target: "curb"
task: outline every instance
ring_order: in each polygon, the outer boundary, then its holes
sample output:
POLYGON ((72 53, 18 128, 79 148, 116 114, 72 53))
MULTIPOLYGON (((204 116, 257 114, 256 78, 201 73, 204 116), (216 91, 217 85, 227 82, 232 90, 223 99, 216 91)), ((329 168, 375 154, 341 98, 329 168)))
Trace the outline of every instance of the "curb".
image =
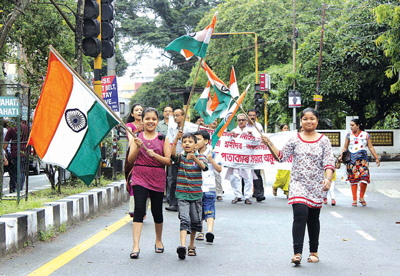
POLYGON ((45 203, 43 207, 16 213, 0 216, 0 257, 10 253, 16 252, 28 242, 33 242, 38 240, 39 236, 39 231, 47 231, 53 229, 57 229, 63 224, 69 226, 117 206, 129 200, 129 195, 126 191, 125 185, 125 181, 120 181, 109 184, 105 187, 97 188, 52 202, 45 203))

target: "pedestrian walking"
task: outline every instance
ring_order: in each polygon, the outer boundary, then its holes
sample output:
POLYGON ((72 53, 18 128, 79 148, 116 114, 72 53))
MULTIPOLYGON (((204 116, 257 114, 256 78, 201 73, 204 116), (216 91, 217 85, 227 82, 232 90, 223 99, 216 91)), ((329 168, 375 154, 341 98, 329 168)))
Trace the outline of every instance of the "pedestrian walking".
MULTIPOLYGON (((202 171, 202 189, 203 193, 202 204, 202 221, 205 221, 207 224, 207 232, 205 236, 207 242, 212 243, 214 239, 214 234, 213 232, 215 217, 216 185, 216 180, 214 176, 215 172, 219 173, 222 171, 221 160, 220 155, 212 151, 212 147, 208 145, 210 140, 210 135, 208 131, 204 130, 200 130, 194 133, 197 139, 197 143, 198 153, 203 155, 207 157, 208 171, 202 171)), ((203 231, 197 235, 196 240, 204 240, 204 235, 203 231)))
MULTIPOLYGON (((290 178, 290 170, 284 170, 278 169, 277 176, 276 174, 276 179, 274 183, 272 188, 273 190, 273 195, 276 196, 277 196, 277 192, 278 188, 282 189, 285 195, 288 197, 289 184, 290 178)), ((284 124, 280 125, 280 130, 281 132, 285 131, 289 131, 289 128, 287 124, 284 124)))
POLYGON ((140 249, 139 244, 143 223, 143 219, 146 213, 146 202, 149 194, 151 202, 151 210, 155 226, 156 237, 155 246, 155 253, 164 253, 164 247, 162 241, 163 217, 162 209, 164 192, 166 183, 166 177, 165 166, 171 166, 171 153, 170 144, 168 138, 161 134, 155 131, 158 121, 158 113, 155 108, 150 107, 143 111, 144 132, 139 133, 137 137, 133 137, 129 143, 129 150, 128 161, 130 164, 134 163, 131 175, 131 188, 133 191, 135 202, 133 224, 133 249, 130 256, 133 260, 139 258, 140 249), (147 147, 147 151, 142 147, 143 143, 147 147))
POLYGON ((202 188, 202 171, 207 171, 208 169, 207 161, 204 155, 196 153, 197 139, 193 133, 185 133, 184 135, 182 130, 179 131, 175 138, 171 151, 171 160, 177 164, 178 164, 178 172, 175 196, 178 201, 178 205, 180 224, 180 240, 181 244, 177 249, 178 258, 182 260, 186 258, 186 242, 187 234, 190 233, 190 243, 188 247, 188 256, 196 256, 196 248, 194 245, 194 241, 196 236, 196 232, 201 232, 202 230, 201 220, 202 216, 202 199, 203 195, 202 188), (177 142, 182 138, 182 143, 181 144, 184 151, 181 155, 176 153, 177 142))
POLYGON ((369 163, 367 153, 367 147, 370 151, 376 160, 376 165, 380 167, 380 160, 371 142, 370 136, 364 129, 359 119, 353 119, 350 123, 351 132, 346 135, 345 144, 341 152, 341 155, 338 160, 341 161, 343 156, 343 152, 347 149, 349 150, 351 159, 347 166, 347 178, 350 183, 353 197, 353 201, 352 206, 357 207, 357 193, 358 183, 360 186, 359 202, 364 206, 368 205, 366 204, 364 197, 367 186, 370 182, 369 163))
POLYGON ((335 161, 331 146, 330 140, 325 136, 316 132, 319 119, 318 112, 311 108, 307 108, 301 112, 301 121, 303 128, 303 133, 298 133, 296 137, 291 138, 281 151, 275 147, 267 136, 263 135, 262 140, 272 151, 279 152, 278 156, 282 163, 293 155, 293 162, 289 187, 289 204, 292 205, 294 219, 293 220, 292 230, 294 254, 291 260, 293 264, 301 264, 304 237, 306 225, 308 229, 310 252, 308 262, 319 262, 318 250, 320 227, 320 222, 319 218, 323 200, 330 187, 332 179, 332 175, 335 169, 334 165, 335 161))

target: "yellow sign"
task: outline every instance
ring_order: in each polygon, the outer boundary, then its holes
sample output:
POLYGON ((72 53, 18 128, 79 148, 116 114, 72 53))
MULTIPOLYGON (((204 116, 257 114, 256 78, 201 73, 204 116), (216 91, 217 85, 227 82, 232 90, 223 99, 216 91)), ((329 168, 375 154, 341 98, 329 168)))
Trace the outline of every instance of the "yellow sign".
POLYGON ((322 101, 322 95, 313 95, 313 101, 322 101))

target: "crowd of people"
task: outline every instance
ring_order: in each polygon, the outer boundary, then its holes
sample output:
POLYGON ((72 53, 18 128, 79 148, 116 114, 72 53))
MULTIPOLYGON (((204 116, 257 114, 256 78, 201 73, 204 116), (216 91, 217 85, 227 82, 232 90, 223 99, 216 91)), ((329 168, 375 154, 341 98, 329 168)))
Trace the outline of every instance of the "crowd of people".
MULTIPOLYGON (((155 108, 144 108, 139 104, 134 104, 127 125, 135 135, 128 134, 129 144, 127 163, 131 165, 127 179, 132 202, 131 214, 133 218, 133 249, 130 255, 131 259, 138 259, 140 252, 140 237, 150 198, 156 235, 155 244, 155 253, 164 253, 164 247, 162 241, 163 215, 163 201, 170 205, 164 208, 169 211, 177 211, 180 222, 180 244, 176 249, 179 259, 184 259, 188 256, 196 256, 195 240, 205 240, 211 244, 214 240, 215 201, 222 200, 223 191, 220 174, 222 170, 220 155, 214 153, 210 144, 210 133, 204 129, 192 133, 184 122, 186 112, 180 108, 174 110, 170 105, 163 108, 163 120, 159 120, 159 115, 155 108), (171 114, 177 127, 168 127, 171 114), (187 247, 186 243, 188 233, 191 237, 187 247), (203 221, 206 222, 206 231, 203 230, 203 221)), ((231 131, 234 136, 246 133, 261 135, 261 140, 272 152, 277 153, 275 158, 281 163, 292 157, 292 170, 279 170, 272 188, 275 197, 278 189, 282 189, 293 209, 292 237, 294 254, 291 260, 294 264, 301 264, 305 230, 307 225, 310 244, 308 262, 319 262, 318 250, 320 227, 319 215, 322 205, 327 203, 327 194, 330 190, 332 206, 337 205, 334 196, 334 181, 336 177, 335 161, 341 161, 341 156, 335 160, 329 138, 316 131, 319 120, 319 113, 310 107, 301 112, 301 128, 296 135, 291 138, 282 149, 278 149, 264 133, 262 125, 256 122, 256 112, 253 110, 237 115, 237 127, 231 131)), ((379 167, 379 160, 371 143, 369 134, 364 131, 359 120, 355 119, 351 124, 352 132, 347 135, 345 145, 342 152, 349 148, 351 159, 347 164, 347 177, 352 187, 354 201, 352 206, 357 206, 357 184, 361 190, 359 198, 361 205, 366 206, 364 196, 367 185, 370 181, 366 148, 367 146, 376 159, 379 167)), ((260 170, 244 169, 231 167, 225 170, 231 184, 234 197, 230 203, 235 204, 242 201, 247 205, 252 204, 251 198, 255 197, 258 202, 265 200, 263 183, 260 170)), ((280 125, 280 131, 289 131, 288 124, 280 125)), ((208 128, 216 129, 218 123, 216 119, 208 128)), ((196 124, 204 126, 204 120, 200 117, 196 124)))

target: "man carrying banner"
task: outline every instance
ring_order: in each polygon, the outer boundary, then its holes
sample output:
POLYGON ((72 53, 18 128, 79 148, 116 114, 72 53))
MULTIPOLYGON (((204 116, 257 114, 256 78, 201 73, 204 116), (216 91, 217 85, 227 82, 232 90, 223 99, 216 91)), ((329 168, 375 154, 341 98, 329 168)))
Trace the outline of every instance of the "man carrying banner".
MULTIPOLYGON (((245 204, 252 204, 250 197, 252 196, 253 184, 252 182, 253 178, 253 170, 246 169, 228 168, 227 175, 230 175, 230 180, 233 191, 235 198, 230 203, 235 204, 240 201, 244 200, 245 204), (242 178, 244 182, 244 189, 242 194, 241 183, 242 178)), ((247 119, 245 115, 241 113, 237 116, 238 126, 231 131, 235 135, 239 135, 248 131, 246 127, 247 119)))

